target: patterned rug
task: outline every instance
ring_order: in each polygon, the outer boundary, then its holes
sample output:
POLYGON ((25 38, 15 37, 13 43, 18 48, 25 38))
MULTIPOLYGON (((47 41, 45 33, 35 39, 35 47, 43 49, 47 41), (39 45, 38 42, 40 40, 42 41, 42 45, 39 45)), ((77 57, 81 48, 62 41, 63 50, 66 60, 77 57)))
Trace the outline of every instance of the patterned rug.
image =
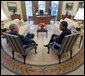
MULTIPOLYGON (((61 64, 58 63, 58 59, 56 57, 57 61, 56 59, 57 62, 54 64, 40 65, 28 64, 30 63, 23 64, 23 62, 18 59, 14 58, 16 59, 12 59, 11 53, 7 53, 7 49, 8 47, 6 45, 6 43, 4 43, 3 48, 7 48, 5 49, 3 50, 5 51, 1 51, 1 62, 2 66, 11 72, 17 75, 61 75, 70 74, 68 73, 72 72, 80 67, 84 62, 84 45, 78 50, 78 49, 74 51, 78 51, 72 56, 74 57, 71 59, 70 58, 65 60, 63 60, 61 64)), ((35 41, 39 43, 40 43, 39 46, 43 46, 41 45, 44 44, 43 38, 44 40, 45 38, 45 41, 49 40, 47 41, 49 41, 50 38, 49 36, 49 39, 47 38, 42 34, 44 36, 41 36, 41 33, 39 36, 41 40, 37 39, 37 37, 35 37, 35 41), (41 43, 39 42, 42 41, 41 43)), ((46 52, 46 48, 44 52, 43 48, 44 49, 43 47, 39 48, 38 46, 38 52, 42 51, 40 55, 40 53, 38 53, 37 57, 39 55, 38 59, 42 53, 43 56, 44 54, 44 57, 46 52)), ((36 29, 34 29, 38 27, 36 26, 32 27, 34 28, 31 27, 31 28, 30 32, 31 31, 36 34, 36 29)), ((48 32, 50 32, 49 35, 50 36, 51 36, 52 31, 49 30, 53 30, 52 29, 49 25, 48 27, 48 32)), ((46 53, 46 56, 50 56, 51 55, 47 55, 46 53)), ((22 58, 21 58, 22 60, 24 59, 22 58)), ((53 54, 52 51, 51 53, 53 54)), ((47 43, 47 42, 44 42, 46 43, 47 43)), ((28 60, 30 60, 29 58, 28 60)))
POLYGON ((1 53, 1 64, 6 68, 12 72, 18 75, 57 75, 66 74, 73 71, 74 70, 75 70, 80 66, 83 64, 84 60, 84 51, 82 48, 81 50, 78 54, 68 61, 67 61, 63 63, 49 66, 34 66, 21 63, 15 60, 14 60, 10 57, 3 51, 1 53))

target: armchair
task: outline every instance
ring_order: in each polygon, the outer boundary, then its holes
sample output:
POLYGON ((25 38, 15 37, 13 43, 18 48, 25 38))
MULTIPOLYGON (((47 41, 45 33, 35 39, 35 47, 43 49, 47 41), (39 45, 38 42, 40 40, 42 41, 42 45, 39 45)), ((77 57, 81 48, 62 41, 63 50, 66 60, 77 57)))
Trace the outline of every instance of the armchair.
POLYGON ((14 35, 8 34, 4 33, 6 34, 4 34, 8 43, 12 49, 13 60, 14 58, 14 52, 16 52, 22 55, 24 59, 24 63, 25 65, 25 60, 28 53, 34 48, 35 48, 35 54, 37 54, 36 50, 37 48, 37 46, 35 45, 30 45, 32 44, 26 45, 22 45, 22 43, 19 37, 14 35))
POLYGON ((69 51, 70 51, 70 58, 72 58, 72 48, 74 43, 77 39, 79 35, 79 33, 73 33, 75 34, 66 35, 63 40, 61 44, 59 44, 55 42, 54 41, 52 45, 51 43, 48 47, 48 55, 50 51, 50 48, 54 50, 57 54, 59 59, 59 65, 61 62, 61 56, 65 53, 69 51), (54 46, 58 46, 60 48, 58 50, 54 48, 54 46))

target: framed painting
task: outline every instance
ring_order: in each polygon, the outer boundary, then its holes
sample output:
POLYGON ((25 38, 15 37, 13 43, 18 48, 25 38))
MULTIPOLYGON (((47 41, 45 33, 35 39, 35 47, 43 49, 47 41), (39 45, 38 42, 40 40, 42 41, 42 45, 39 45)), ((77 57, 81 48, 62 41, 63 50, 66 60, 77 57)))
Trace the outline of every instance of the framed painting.
POLYGON ((79 2, 78 8, 84 8, 84 2, 79 2))
POLYGON ((17 11, 17 6, 16 2, 7 2, 8 9, 9 11, 13 11, 13 10, 17 11))
POLYGON ((65 9, 68 10, 72 10, 73 8, 73 3, 66 3, 65 9))

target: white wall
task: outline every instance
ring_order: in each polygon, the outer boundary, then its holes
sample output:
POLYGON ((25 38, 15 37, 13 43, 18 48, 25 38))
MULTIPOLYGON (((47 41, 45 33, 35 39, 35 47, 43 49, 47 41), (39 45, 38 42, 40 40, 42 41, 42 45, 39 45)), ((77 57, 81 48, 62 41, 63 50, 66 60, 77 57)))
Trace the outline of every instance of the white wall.
POLYGON ((63 6, 62 11, 62 15, 65 15, 66 13, 67 10, 69 14, 70 13, 72 16, 75 16, 77 11, 79 2, 83 2, 81 1, 63 1, 63 6), (73 9, 72 10, 68 10, 65 9, 66 3, 70 3, 68 2, 73 3, 73 9))
MULTIPOLYGON (((1 7, 4 11, 5 13, 8 18, 7 22, 8 21, 11 20, 10 14, 11 16, 13 13, 14 12, 10 12, 8 9, 7 2, 16 2, 17 6, 17 10, 16 14, 20 14, 21 18, 23 18, 22 14, 21 1, 1 1, 2 3, 1 2, 1 7)), ((72 10, 68 10, 69 13, 73 16, 75 16, 76 13, 78 8, 78 3, 82 1, 63 1, 62 14, 62 15, 66 14, 66 13, 67 10, 65 10, 65 6, 67 2, 73 2, 73 9, 72 10)))
POLYGON ((15 12, 16 14, 20 14, 21 18, 23 18, 22 15, 22 10, 21 5, 21 1, 2 1, 1 7, 5 13, 8 18, 7 22, 8 21, 12 20, 11 19, 11 17, 10 16, 14 13, 10 11, 8 9, 7 2, 16 2, 17 6, 17 12, 15 12))

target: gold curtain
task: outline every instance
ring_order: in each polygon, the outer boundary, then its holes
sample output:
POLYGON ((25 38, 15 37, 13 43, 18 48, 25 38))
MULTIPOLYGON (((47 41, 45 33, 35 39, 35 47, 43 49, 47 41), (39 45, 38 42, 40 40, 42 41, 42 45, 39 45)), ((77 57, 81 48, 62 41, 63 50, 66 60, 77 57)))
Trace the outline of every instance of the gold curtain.
POLYGON ((49 6, 49 1, 46 1, 45 5, 45 9, 47 13, 48 12, 49 6))
POLYGON ((62 15, 62 9, 63 1, 59 1, 58 12, 58 16, 57 20, 59 21, 61 19, 62 15))
POLYGON ((21 1, 21 5, 23 18, 24 21, 27 21, 26 12, 25 1, 21 1))
POLYGON ((33 1, 32 2, 32 8, 33 6, 33 2, 34 2, 34 6, 37 13, 38 10, 38 1, 33 1))

